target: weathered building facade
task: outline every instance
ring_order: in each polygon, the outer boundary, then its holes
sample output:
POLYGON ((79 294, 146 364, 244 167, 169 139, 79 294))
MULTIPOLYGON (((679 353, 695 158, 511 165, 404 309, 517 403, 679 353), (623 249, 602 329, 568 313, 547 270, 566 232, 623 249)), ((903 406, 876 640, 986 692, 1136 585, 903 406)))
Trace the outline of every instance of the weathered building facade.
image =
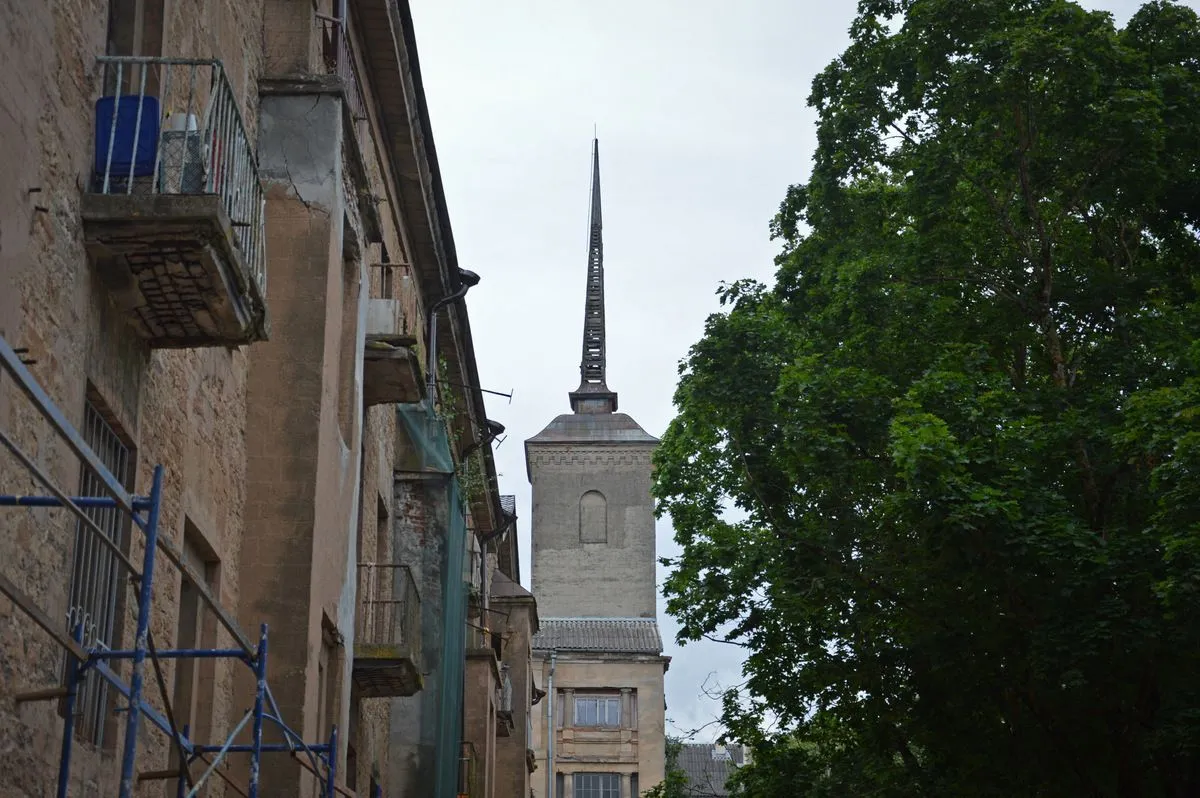
POLYGON ((533 496, 533 556, 532 585, 541 618, 539 633, 534 637, 535 668, 549 695, 546 710, 534 720, 535 760, 546 777, 534 781, 534 795, 545 798, 633 798, 663 780, 665 737, 664 675, 667 665, 656 620, 655 525, 650 487, 652 453, 658 442, 627 415, 617 412, 617 394, 607 387, 603 252, 598 143, 594 142, 590 240, 580 385, 569 397, 573 413, 561 415, 525 444, 533 496))
MULTIPOLYGON (((468 642, 464 692, 464 735, 462 757, 462 791, 474 798, 503 798, 529 795, 530 780, 536 766, 532 746, 532 714, 544 694, 536 686, 532 655, 532 640, 539 627, 536 600, 521 585, 515 522, 504 534, 482 539, 473 553, 467 636, 468 642)), ((505 496, 505 505, 515 521, 515 497, 505 496)))
POLYGON ((0 428, 14 453, 0 454, 0 547, 0 769, 5 796, 65 795, 184 794, 199 781, 199 795, 238 795, 254 780, 259 795, 455 795, 462 734, 462 685, 465 627, 465 554, 469 536, 497 536, 511 523, 500 502, 463 294, 478 278, 457 266, 406 2, 394 0, 213 0, 58 0, 0 5, 8 46, 0 56, 0 338, 17 361, 0 381, 0 428), (152 494, 160 557, 151 581, 140 520, 88 498, 70 512, 18 501, 56 486, 70 496, 146 495, 160 472, 162 488, 152 494), (414 782, 401 743, 413 702, 433 703, 429 781, 414 782), (65 696, 74 662, 88 664, 76 694, 65 696), (442 444, 433 461, 418 451, 434 438, 442 444), (145 714, 139 733, 128 737, 128 716, 145 714), (303 739, 323 753, 290 755, 303 739), (110 648, 142 653, 105 660, 110 648), (121 691, 138 682, 138 702, 121 691), (258 642, 265 623, 270 655, 258 642))

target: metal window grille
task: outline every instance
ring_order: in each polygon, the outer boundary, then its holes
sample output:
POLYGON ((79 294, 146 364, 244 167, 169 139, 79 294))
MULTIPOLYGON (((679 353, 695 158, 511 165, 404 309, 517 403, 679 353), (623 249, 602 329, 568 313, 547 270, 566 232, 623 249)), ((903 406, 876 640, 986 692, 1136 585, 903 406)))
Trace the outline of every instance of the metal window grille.
POLYGON ((574 725, 584 727, 619 727, 621 721, 620 716, 621 702, 619 697, 587 696, 576 696, 574 703, 574 725))
POLYGON ((621 798, 620 793, 621 779, 620 774, 612 773, 576 773, 574 777, 574 798, 621 798))
MULTIPOLYGON (((67 614, 68 632, 82 624, 84 647, 112 647, 117 629, 117 618, 121 583, 121 566, 113 553, 95 538, 95 533, 77 523, 67 614)), ((115 429, 105 420, 98 407, 90 400, 85 403, 83 437, 114 477, 123 485, 131 486, 132 453, 115 429)), ((106 712, 109 699, 108 685, 93 671, 89 671, 81 685, 76 707, 75 728, 81 739, 102 746, 107 719, 106 712)), ((114 508, 90 508, 85 511, 109 539, 124 549, 126 524, 121 512, 114 508)), ((79 494, 83 496, 107 496, 98 478, 85 466, 82 470, 79 494)))

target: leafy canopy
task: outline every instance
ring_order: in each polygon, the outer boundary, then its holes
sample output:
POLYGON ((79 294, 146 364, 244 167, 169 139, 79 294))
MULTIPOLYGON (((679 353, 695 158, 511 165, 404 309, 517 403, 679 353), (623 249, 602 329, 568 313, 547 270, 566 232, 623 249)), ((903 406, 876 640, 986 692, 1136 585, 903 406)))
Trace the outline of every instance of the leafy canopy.
POLYGON ((725 700, 725 720, 734 735, 757 745, 756 765, 741 773, 744 795, 1179 796, 1200 794, 1200 262, 1200 27, 1195 12, 1170 2, 1149 2, 1119 31, 1108 16, 1061 0, 860 0, 849 49, 814 80, 810 102, 819 112, 818 145, 810 181, 790 188, 771 229, 784 246, 773 287, 741 280, 722 287, 723 305, 681 367, 676 416, 657 455, 656 493, 683 549, 665 588, 684 641, 726 631, 748 650, 746 691, 725 700))

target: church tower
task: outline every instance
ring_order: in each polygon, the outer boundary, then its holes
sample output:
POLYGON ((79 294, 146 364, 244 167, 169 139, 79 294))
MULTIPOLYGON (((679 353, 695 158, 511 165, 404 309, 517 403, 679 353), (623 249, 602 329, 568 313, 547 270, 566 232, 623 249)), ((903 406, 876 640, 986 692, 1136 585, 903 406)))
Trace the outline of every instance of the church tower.
POLYGON ((656 613, 655 560, 655 522, 651 495, 651 455, 658 442, 626 414, 617 412, 618 396, 607 386, 604 268, 598 142, 594 140, 589 244, 579 387, 568 395, 573 413, 560 415, 536 436, 526 442, 526 455, 533 496, 532 531, 533 544, 532 585, 542 617, 591 617, 654 618, 656 613))
POLYGON ((635 798, 663 779, 665 743, 664 673, 670 658, 664 657, 656 619, 655 524, 651 494, 651 456, 658 442, 628 415, 618 412, 618 396, 607 384, 604 267, 598 141, 593 140, 590 226, 579 386, 569 394, 571 412, 559 416, 525 444, 528 472, 532 487, 532 588, 541 622, 532 648, 548 698, 534 725, 538 766, 546 781, 534 780, 537 798, 635 798))

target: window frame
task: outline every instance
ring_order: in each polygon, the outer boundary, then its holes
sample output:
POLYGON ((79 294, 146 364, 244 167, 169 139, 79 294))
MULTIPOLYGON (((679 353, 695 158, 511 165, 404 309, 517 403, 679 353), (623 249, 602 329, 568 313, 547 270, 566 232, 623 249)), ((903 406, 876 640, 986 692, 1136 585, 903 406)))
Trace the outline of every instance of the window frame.
MULTIPOLYGON (((93 539, 94 532, 76 521, 70 570, 67 575, 68 612, 65 625, 68 634, 75 634, 75 624, 83 623, 85 647, 103 646, 117 649, 122 638, 126 609, 125 570, 115 554, 93 539)), ((114 416, 101 395, 89 382, 85 392, 81 435, 113 478, 128 490, 133 490, 137 464, 137 449, 132 439, 114 416)), ((89 671, 80 684, 75 713, 74 732, 78 738, 103 750, 112 750, 116 722, 112 712, 117 698, 97 672, 89 671)), ((132 521, 130 516, 113 508, 89 508, 82 510, 123 553, 128 554, 132 521)), ((80 467, 78 496, 108 496, 101 479, 85 464, 80 467)), ((66 668, 68 653, 62 661, 63 673, 66 668)))
POLYGON ((622 700, 619 694, 599 692, 592 693, 575 693, 572 709, 572 726, 580 728, 611 729, 617 729, 622 728, 623 714, 622 700), (581 704, 593 703, 595 722, 584 722, 581 718, 581 704), (607 722, 610 718, 610 709, 615 713, 615 722, 607 722), (601 707, 605 708, 602 714, 601 707))
POLYGON ((622 774, 614 772, 577 772, 572 774, 573 798, 621 798, 622 780, 622 774), (587 785, 589 781, 594 783, 587 785))

